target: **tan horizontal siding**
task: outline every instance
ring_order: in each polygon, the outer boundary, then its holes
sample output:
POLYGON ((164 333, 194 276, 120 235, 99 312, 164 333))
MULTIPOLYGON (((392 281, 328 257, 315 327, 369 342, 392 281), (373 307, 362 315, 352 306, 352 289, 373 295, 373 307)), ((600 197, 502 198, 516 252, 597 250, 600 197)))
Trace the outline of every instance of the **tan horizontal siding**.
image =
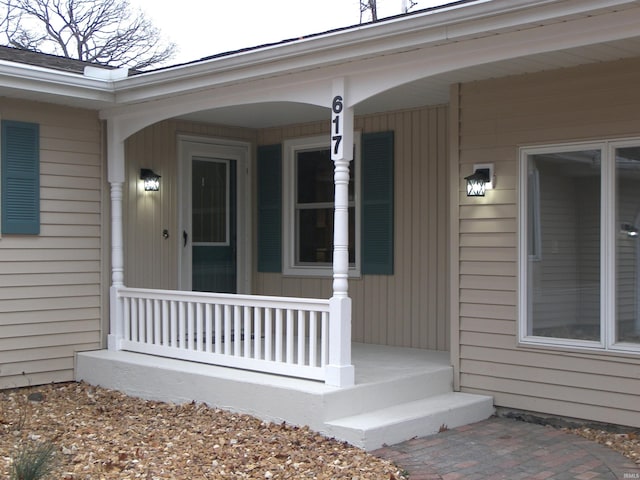
POLYGON ((0 325, 12 325, 16 324, 21 325, 28 324, 35 325, 41 323, 70 321, 98 318, 101 310, 97 307, 82 308, 47 310, 47 312, 30 310, 26 311, 8 312, 4 312, 0 319, 0 325))
POLYGON ((39 235, 3 235, 0 241, 0 388, 72 380, 75 351, 100 348, 102 333, 102 305, 106 287, 103 282, 102 260, 103 252, 102 229, 103 219, 103 161, 102 126, 96 112, 4 98, 0 106, 0 119, 37 123, 40 128, 40 194, 41 226, 39 235))
MULTIPOLYGON (((637 86, 640 81, 640 60, 635 59, 464 84, 459 87, 460 118, 458 199, 459 203, 459 244, 460 250, 458 295, 459 303, 460 385, 462 390, 494 395, 496 405, 602 421, 640 426, 637 397, 640 392, 640 355, 558 348, 537 348, 517 345, 517 301, 517 217, 518 149, 522 146, 640 135, 637 122, 640 98, 637 86), (465 197, 463 177, 471 173, 473 163, 495 163, 496 189, 482 198, 465 197)), ((542 276, 552 274, 556 280, 569 268, 572 260, 569 252, 558 256, 553 272, 538 272, 542 276)), ((547 224, 542 227, 560 232, 567 219, 558 217, 555 224, 547 224)), ((561 291, 556 288, 554 314, 565 304, 561 291)), ((595 307, 583 301, 581 314, 585 319, 595 307)), ((598 266, 595 262, 590 270, 584 269, 584 274, 597 275, 598 266)), ((596 238, 591 248, 597 256, 598 242, 596 238)))
MULTIPOLYGON (((8 389, 52 383, 61 383, 74 381, 74 370, 68 368, 63 370, 50 370, 38 372, 20 374, 14 376, 0 377, 0 389, 8 389)), ((44 363, 45 367, 48 364, 44 363)))

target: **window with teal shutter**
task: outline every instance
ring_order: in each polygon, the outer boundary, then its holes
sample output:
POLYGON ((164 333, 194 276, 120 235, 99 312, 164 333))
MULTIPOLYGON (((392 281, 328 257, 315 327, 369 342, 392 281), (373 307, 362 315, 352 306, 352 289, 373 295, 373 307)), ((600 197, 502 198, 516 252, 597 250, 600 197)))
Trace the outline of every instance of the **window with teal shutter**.
POLYGON ((362 274, 393 275, 394 269, 394 136, 392 131, 363 134, 362 141, 362 274))
MULTIPOLYGON (((393 275, 394 269, 394 132, 379 132, 362 135, 362 164, 361 241, 362 275, 393 275)), ((283 243, 282 238, 282 190, 283 186, 282 145, 258 146, 258 272, 281 272, 283 243)))
POLYGON ((258 272, 281 272, 282 267, 282 145, 259 146, 257 151, 258 215, 258 272))
POLYGON ((0 137, 2 142, 1 155, 2 169, 1 195, 2 219, 1 225, 3 234, 23 234, 36 235, 40 233, 40 192, 39 151, 39 126, 36 124, 12 121, 2 121, 0 137))

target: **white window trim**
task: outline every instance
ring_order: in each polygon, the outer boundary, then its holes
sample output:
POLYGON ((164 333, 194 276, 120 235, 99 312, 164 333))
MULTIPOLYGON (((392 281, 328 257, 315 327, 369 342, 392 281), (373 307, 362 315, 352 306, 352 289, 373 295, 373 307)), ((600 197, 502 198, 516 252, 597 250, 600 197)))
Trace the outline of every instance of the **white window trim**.
POLYGON ((640 145, 640 138, 624 139, 606 140, 595 142, 557 144, 541 146, 525 146, 520 148, 518 166, 518 290, 518 343, 523 346, 561 347, 582 350, 627 353, 640 353, 640 344, 616 343, 616 247, 615 236, 607 233, 616 231, 616 216, 615 177, 616 172, 615 149, 640 145), (601 166, 601 210, 600 253, 600 341, 590 341, 534 336, 529 334, 529 325, 528 320, 531 314, 528 305, 528 288, 529 278, 528 263, 530 259, 527 248, 528 178, 528 155, 566 152, 580 150, 597 150, 602 151, 601 166))
MULTIPOLYGON (((296 265, 295 252, 296 239, 295 204, 295 160, 297 151, 321 148, 330 148, 330 139, 328 135, 290 139, 284 142, 283 190, 283 275, 295 276, 332 277, 333 269, 331 265, 325 266, 296 265)), ((354 141, 355 183, 354 187, 355 205, 355 264, 349 264, 349 277, 358 278, 361 274, 361 243, 360 239, 361 233, 361 181, 360 140, 361 136, 359 132, 354 132, 354 141)))

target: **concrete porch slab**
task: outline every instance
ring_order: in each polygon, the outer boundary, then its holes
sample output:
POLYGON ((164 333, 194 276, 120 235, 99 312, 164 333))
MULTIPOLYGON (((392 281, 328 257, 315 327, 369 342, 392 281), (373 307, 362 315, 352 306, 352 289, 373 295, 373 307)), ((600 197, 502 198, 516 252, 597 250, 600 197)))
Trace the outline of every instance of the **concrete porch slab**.
POLYGON ((464 418, 466 423, 486 419, 493 411, 491 398, 476 396, 483 407, 471 412, 452 397, 452 370, 447 352, 440 352, 373 345, 353 344, 352 356, 356 377, 356 385, 348 388, 331 387, 320 382, 227 368, 121 351, 104 350, 78 353, 76 361, 76 380, 121 391, 136 397, 175 403, 200 402, 230 411, 249 414, 268 421, 309 427, 314 430, 367 449, 377 448, 386 443, 406 440, 424 431, 424 435, 435 433, 433 425, 441 425, 430 405, 450 404, 448 420, 442 422, 451 422, 450 417, 464 418), (412 411, 412 419, 395 413, 404 411, 412 411), (450 414, 453 407, 463 409, 450 414), (432 398, 440 397, 434 402, 426 402, 432 398), (421 417, 430 417, 422 422, 421 417), (418 424, 426 427, 417 429, 418 424))

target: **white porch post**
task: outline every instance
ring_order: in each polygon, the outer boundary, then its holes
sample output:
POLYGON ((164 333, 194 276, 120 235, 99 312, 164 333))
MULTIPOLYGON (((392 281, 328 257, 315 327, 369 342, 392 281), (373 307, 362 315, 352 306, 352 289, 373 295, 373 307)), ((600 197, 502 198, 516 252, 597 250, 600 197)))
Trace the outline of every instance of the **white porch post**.
POLYGON ((107 147, 108 179, 111 189, 111 258, 112 280, 110 291, 110 333, 108 337, 108 350, 120 350, 124 332, 124 324, 122 303, 117 300, 117 290, 124 285, 124 261, 123 238, 123 216, 122 197, 125 167, 125 158, 124 141, 119 139, 117 133, 118 129, 111 119, 107 125, 107 134, 108 140, 107 147))
POLYGON ((348 270, 349 266, 348 243, 349 238, 348 203, 349 163, 353 158, 353 130, 354 120, 353 109, 345 106, 346 79, 338 79, 333 82, 331 149, 332 159, 335 165, 334 182, 335 186, 334 244, 333 251, 333 295, 330 301, 329 363, 326 367, 326 384, 343 387, 354 385, 354 368, 351 362, 351 300, 348 295, 348 270))

